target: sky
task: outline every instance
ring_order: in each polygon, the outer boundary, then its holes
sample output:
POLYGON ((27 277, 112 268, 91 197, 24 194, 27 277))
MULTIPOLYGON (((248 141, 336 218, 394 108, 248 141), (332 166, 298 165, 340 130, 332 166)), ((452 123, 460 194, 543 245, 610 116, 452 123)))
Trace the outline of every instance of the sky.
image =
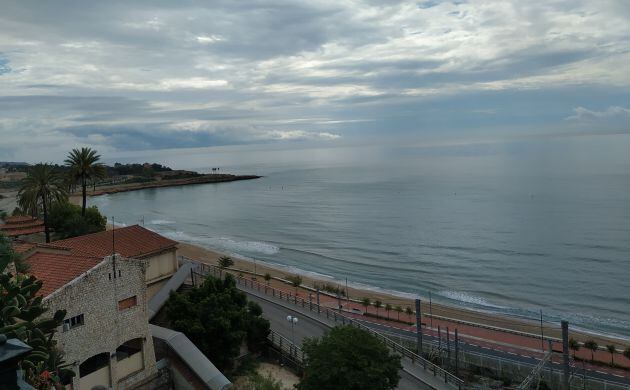
POLYGON ((272 144, 278 148, 294 149, 297 145, 351 145, 356 143, 463 142, 539 137, 630 137, 630 3, 626 0, 519 1, 515 0, 401 1, 388 0, 281 1, 62 1, 0 1, 0 161, 61 161, 70 147, 91 146, 104 155, 132 155, 137 151, 215 146, 272 144))

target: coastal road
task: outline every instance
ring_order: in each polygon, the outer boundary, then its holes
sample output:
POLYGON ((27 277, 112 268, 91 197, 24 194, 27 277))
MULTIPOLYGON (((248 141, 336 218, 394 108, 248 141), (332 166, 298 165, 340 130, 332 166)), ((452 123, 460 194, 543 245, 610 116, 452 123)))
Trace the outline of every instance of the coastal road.
MULTIPOLYGON (((248 296, 248 299, 259 304, 263 310, 263 317, 270 321, 271 327, 274 331, 291 340, 294 334, 296 344, 301 345, 303 339, 307 337, 318 337, 324 334, 329 327, 318 321, 312 319, 302 313, 291 308, 262 298, 249 291, 245 290, 248 296), (298 317, 298 322, 294 327, 292 331, 290 322, 286 319, 287 315, 293 315, 298 317)), ((401 369, 400 374, 401 378, 397 388, 401 390, 432 389, 435 387, 424 385, 409 372, 401 369)))
MULTIPOLYGON (((263 306, 264 311, 270 310, 270 320, 274 329, 285 329, 278 332, 291 339, 291 325, 286 319, 287 314, 296 314, 301 320, 295 328, 295 337, 298 344, 305 337, 321 335, 327 327, 316 321, 305 325, 304 329, 300 330, 300 325, 306 317, 300 317, 299 311, 308 312, 308 307, 304 309, 283 301, 270 303, 268 298, 264 299, 256 297, 257 292, 244 288, 243 290, 263 306)), ((495 344, 481 340, 467 340, 462 337, 460 341, 460 346, 463 350, 485 356, 493 357, 533 367, 540 361, 530 353, 526 354, 518 349, 505 346, 498 348, 495 344)), ((354 317, 364 324, 382 333, 413 341, 415 340, 415 332, 408 330, 368 321, 354 317)), ((607 381, 619 384, 630 385, 630 377, 618 375, 594 369, 590 370, 587 367, 587 374, 589 378, 607 381)), ((429 334, 425 329, 424 341, 428 343, 438 345, 438 337, 429 334)), ((577 367, 576 374, 581 375, 583 371, 581 367, 577 367)), ((560 369, 561 365, 557 362, 553 362, 555 368, 560 369)), ((264 292, 259 294, 264 297, 264 292)))

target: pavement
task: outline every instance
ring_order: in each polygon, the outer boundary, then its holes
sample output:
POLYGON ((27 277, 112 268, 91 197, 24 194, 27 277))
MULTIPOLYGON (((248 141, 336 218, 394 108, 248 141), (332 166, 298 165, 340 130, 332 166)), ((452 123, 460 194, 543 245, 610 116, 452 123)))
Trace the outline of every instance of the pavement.
MULTIPOLYGON (((496 357, 522 364, 535 366, 543 356, 540 339, 504 332, 433 319, 433 327, 423 328, 424 338, 429 342, 438 343, 437 332, 437 325, 441 326, 442 344, 446 340, 445 331, 448 325, 450 331, 451 343, 454 337, 453 330, 457 327, 460 338, 460 346, 467 351, 487 356, 496 357)), ((358 314, 344 313, 381 333, 394 335, 411 341, 415 340, 416 327, 382 319, 376 319, 358 314)), ((626 385, 630 385, 630 371, 585 363, 575 364, 575 371, 580 375, 585 371, 588 377, 626 385)), ((336 307, 339 301, 335 298, 323 295, 320 296, 322 306, 336 307)), ((356 309, 362 312, 365 308, 357 303, 340 300, 346 310, 356 309)), ((552 362, 557 368, 561 369, 561 362, 556 358, 552 362)), ((562 349, 558 343, 554 343, 553 349, 557 351, 562 349)), ((295 294, 292 289, 287 289, 285 293, 295 294)), ((308 299, 302 291, 301 296, 308 299)), ((262 290, 259 295, 265 296, 262 290)), ((398 316, 394 312, 391 317, 398 316)), ((406 319, 404 314, 400 317, 406 319)), ((244 291, 250 291, 249 287, 244 291)), ((285 319, 286 325, 290 325, 285 319)), ((306 311, 308 311, 308 300, 307 305, 306 311)), ((427 322, 426 318, 423 323, 427 322)))
MULTIPOLYGON (((323 335, 334 323, 327 325, 324 321, 312 318, 303 310, 292 305, 280 302, 273 301, 261 294, 246 289, 244 290, 248 295, 248 299, 259 304, 263 310, 263 317, 269 320, 273 330, 290 340, 295 340, 295 344, 301 345, 305 337, 318 337, 323 335), (298 317, 298 323, 292 327, 290 322, 285 318, 289 315, 298 317)), ((403 359, 403 365, 404 369, 400 371, 401 378, 398 385, 398 389, 403 390, 428 389, 452 389, 441 382, 431 375, 425 372, 421 372, 417 367, 413 367, 403 359)))

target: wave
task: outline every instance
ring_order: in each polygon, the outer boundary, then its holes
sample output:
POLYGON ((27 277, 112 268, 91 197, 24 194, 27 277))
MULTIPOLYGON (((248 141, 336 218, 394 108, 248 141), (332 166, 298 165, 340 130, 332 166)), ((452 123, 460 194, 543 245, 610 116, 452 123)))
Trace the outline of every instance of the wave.
POLYGON ((436 295, 452 300, 467 304, 471 304, 488 308, 497 309, 509 309, 508 307, 502 306, 489 302, 487 299, 464 292, 458 291, 448 290, 444 290, 437 293, 436 295))
POLYGON ((171 225, 176 223, 176 222, 168 220, 157 219, 155 220, 151 220, 149 223, 149 224, 154 225, 171 225))
POLYGON ((217 249, 221 251, 229 251, 236 255, 243 255, 242 252, 249 253, 257 253, 267 255, 273 255, 279 252, 280 248, 279 247, 269 243, 256 241, 240 241, 230 237, 211 237, 193 236, 180 231, 173 231, 169 232, 160 232, 168 237, 178 241, 182 241, 190 243, 199 244, 210 249, 217 249))

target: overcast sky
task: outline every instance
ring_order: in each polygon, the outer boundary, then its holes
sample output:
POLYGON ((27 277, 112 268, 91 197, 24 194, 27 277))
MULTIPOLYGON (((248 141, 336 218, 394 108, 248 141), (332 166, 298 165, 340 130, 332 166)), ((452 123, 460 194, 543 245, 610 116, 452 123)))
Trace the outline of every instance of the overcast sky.
POLYGON ((344 1, 133 1, 0 1, 0 160, 59 161, 69 148, 84 145, 95 147, 103 154, 144 150, 261 143, 274 143, 291 148, 299 142, 336 145, 375 140, 381 142, 446 139, 453 141, 587 134, 602 135, 630 133, 630 9, 629 0, 469 1, 344 1))

